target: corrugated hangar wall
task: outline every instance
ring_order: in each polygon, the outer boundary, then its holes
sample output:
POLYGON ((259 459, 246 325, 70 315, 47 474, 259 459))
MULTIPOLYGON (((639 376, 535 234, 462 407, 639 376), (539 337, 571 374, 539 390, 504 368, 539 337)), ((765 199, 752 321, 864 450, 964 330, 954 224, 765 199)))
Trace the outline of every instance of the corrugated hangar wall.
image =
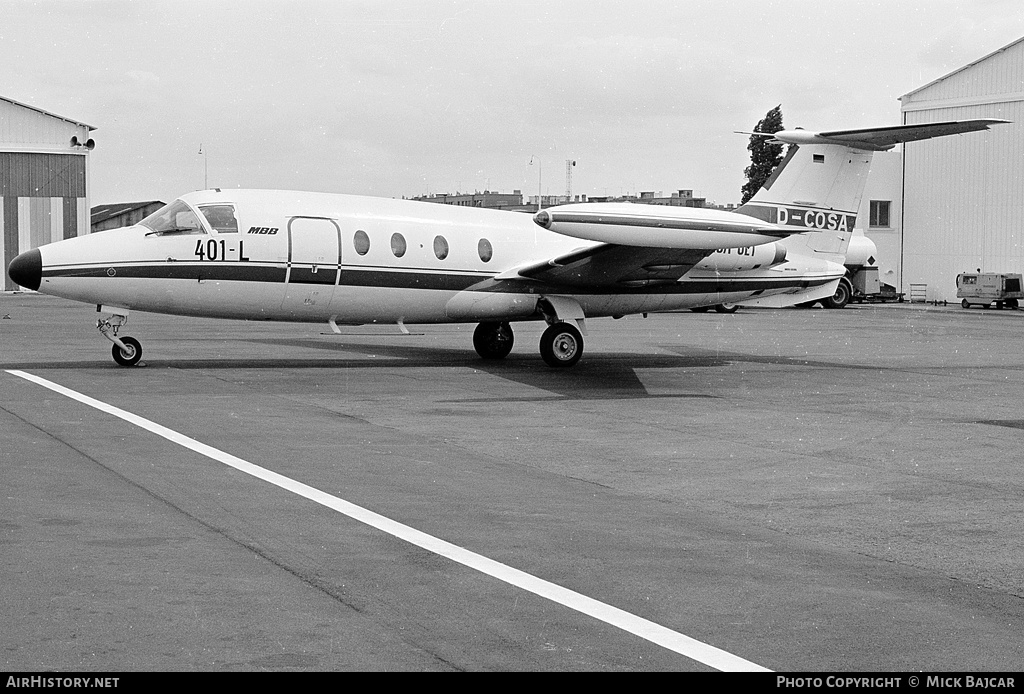
POLYGON ((1013 123, 994 126, 988 131, 904 144, 903 230, 900 291, 909 292, 911 284, 926 284, 929 301, 956 301, 955 275, 966 270, 1024 273, 1024 38, 900 98, 905 124, 976 118, 1002 118, 1013 123))
POLYGON ((0 265, 3 269, 3 288, 8 290, 17 288, 6 275, 6 267, 16 255, 49 242, 89 233, 88 168, 89 134, 93 127, 4 98, 0 96, 0 265))

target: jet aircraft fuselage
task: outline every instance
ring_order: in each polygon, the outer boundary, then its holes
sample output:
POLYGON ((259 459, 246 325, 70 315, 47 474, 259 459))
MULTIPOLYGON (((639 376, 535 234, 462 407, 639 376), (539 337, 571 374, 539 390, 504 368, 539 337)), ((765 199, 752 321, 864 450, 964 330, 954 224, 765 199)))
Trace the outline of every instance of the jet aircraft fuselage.
MULTIPOLYGON (((145 311, 210 317, 341 323, 428 323, 543 318, 537 310, 538 295, 572 295, 587 317, 634 314, 717 304, 829 282, 841 276, 843 268, 812 258, 788 259, 784 250, 764 237, 749 233, 749 245, 705 250, 682 278, 662 283, 645 271, 632 278, 608 277, 608 282, 579 284, 577 272, 543 283, 518 274, 516 270, 602 245, 545 230, 527 214, 464 208, 412 201, 286 191, 210 190, 184 195, 160 216, 134 226, 71 239, 42 249, 38 290, 85 302, 145 311), (214 215, 223 213, 226 225, 214 215)), ((743 243, 742 233, 733 233, 732 243, 743 243)))
POLYGON ((552 366, 572 366, 582 355, 586 318, 648 313, 754 301, 781 306, 833 297, 841 283, 872 153, 902 142, 986 129, 1002 120, 974 120, 830 132, 786 131, 763 135, 793 146, 761 190, 737 211, 613 203, 563 205, 531 215, 413 201, 294 191, 217 189, 188 193, 133 226, 61 241, 21 253, 8 266, 11 279, 26 288, 92 304, 113 315, 96 325, 113 343, 114 360, 129 366, 141 358, 140 342, 117 334, 132 310, 210 317, 338 324, 477 322, 473 345, 484 359, 503 359, 513 347, 512 322, 539 319, 549 324, 540 341, 541 356, 552 366))

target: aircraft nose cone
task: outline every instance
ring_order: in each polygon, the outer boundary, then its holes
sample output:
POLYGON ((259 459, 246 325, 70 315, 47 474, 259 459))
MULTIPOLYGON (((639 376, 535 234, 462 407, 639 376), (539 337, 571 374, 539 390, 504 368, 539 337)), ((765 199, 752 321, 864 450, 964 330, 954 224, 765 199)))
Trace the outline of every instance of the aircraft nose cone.
POLYGON ((42 268, 41 253, 37 248, 17 255, 10 263, 8 269, 8 275, 13 282, 27 289, 38 291, 41 281, 42 268))

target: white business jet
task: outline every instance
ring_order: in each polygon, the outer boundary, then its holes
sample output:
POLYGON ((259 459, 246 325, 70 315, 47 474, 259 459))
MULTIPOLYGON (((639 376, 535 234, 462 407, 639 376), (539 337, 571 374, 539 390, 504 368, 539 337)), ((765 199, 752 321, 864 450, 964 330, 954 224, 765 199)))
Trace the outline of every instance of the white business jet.
POLYGON ((328 323, 336 333, 339 325, 378 323, 478 323, 472 342, 482 359, 503 359, 513 348, 513 321, 544 320, 548 325, 539 342, 543 361, 554 367, 570 367, 582 357, 586 318, 643 314, 755 300, 760 305, 790 305, 832 297, 841 278, 873 151, 890 149, 897 143, 980 130, 1007 120, 973 120, 816 133, 800 130, 755 134, 791 145, 785 158, 758 194, 736 211, 610 203, 569 204, 528 215, 412 201, 277 190, 205 190, 184 195, 133 226, 61 241, 19 254, 9 265, 9 278, 27 289, 97 305, 99 331, 111 341, 115 362, 130 367, 142 359, 139 340, 118 334, 132 311, 238 319, 328 323))

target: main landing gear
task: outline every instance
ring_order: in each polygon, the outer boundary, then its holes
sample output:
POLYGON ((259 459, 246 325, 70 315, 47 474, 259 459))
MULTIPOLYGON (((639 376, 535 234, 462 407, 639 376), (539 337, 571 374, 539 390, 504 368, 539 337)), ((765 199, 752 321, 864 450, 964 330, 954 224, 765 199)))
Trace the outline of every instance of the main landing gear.
POLYGON ((514 336, 510 324, 506 322, 483 322, 478 325, 474 332, 473 343, 476 350, 483 359, 490 360, 499 360, 505 358, 512 350, 514 343, 514 336))
MULTIPOLYGON (((541 336, 539 346, 542 359, 551 367, 561 368, 574 366, 583 355, 584 345, 582 332, 574 323, 578 321, 582 329, 584 322, 584 315, 581 307, 576 301, 567 297, 546 296, 538 302, 538 308, 549 325, 541 336)), ((511 352, 514 342, 513 330, 508 322, 481 322, 474 331, 473 344, 479 355, 485 360, 501 360, 511 352)))
MULTIPOLYGON (((545 330, 540 339, 540 352, 544 362, 553 367, 570 367, 577 363, 583 354, 583 338, 581 332, 571 323, 557 320, 545 330)), ((506 322, 485 322, 479 324, 474 332, 473 344, 480 357, 486 360, 502 360, 511 352, 514 342, 514 336, 510 324, 506 322)))
POLYGON ((577 363, 583 354, 583 339, 579 330, 569 322, 559 321, 549 326, 542 335, 540 342, 540 352, 543 359, 550 367, 570 367, 577 363))
POLYGON ((102 318, 97 321, 97 328, 101 334, 112 342, 112 355, 116 363, 122 366, 135 366, 140 362, 142 354, 142 347, 139 341, 130 336, 118 337, 118 332, 127 322, 127 315, 115 314, 108 318, 102 318))

